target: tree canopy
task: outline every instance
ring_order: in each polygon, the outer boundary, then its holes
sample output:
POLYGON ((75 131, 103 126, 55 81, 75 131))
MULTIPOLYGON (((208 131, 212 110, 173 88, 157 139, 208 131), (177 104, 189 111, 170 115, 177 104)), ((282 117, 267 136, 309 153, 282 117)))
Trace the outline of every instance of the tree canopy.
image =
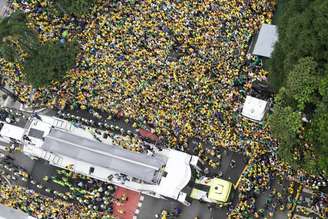
POLYGON ((23 66, 26 76, 27 81, 37 88, 51 83, 52 80, 61 81, 64 77, 66 72, 73 67, 75 63, 75 59, 78 51, 76 42, 70 43, 62 44, 58 42, 50 42, 40 46, 38 50, 34 50, 29 57, 27 57, 25 61, 23 66))
POLYGON ((30 29, 27 25, 26 17, 24 13, 17 11, 12 14, 8 17, 1 19, 0 24, 0 55, 4 58, 11 62, 15 62, 19 61, 22 55, 30 52, 38 46, 38 39, 36 33, 30 29))
POLYGON ((72 14, 76 16, 81 16, 86 14, 94 4, 95 4, 96 0, 55 0, 54 3, 55 7, 59 10, 57 11, 68 14, 72 14))
POLYGON ((279 42, 275 46, 272 58, 270 61, 270 81, 276 90, 275 103, 272 114, 269 119, 269 123, 274 137, 278 139, 279 143, 279 156, 293 167, 302 168, 313 174, 323 174, 327 176, 328 172, 328 78, 328 40, 324 40, 328 38, 328 20, 327 16, 328 6, 328 1, 320 0, 311 1, 309 0, 289 0, 286 4, 284 11, 278 19, 279 42))
POLYGON ((19 63, 23 68, 23 72, 27 80, 32 86, 37 87, 46 86, 54 80, 62 80, 69 69, 73 67, 78 50, 78 44, 75 42, 66 42, 62 43, 49 41, 42 44, 38 39, 37 33, 29 28, 27 24, 27 20, 25 14, 21 12, 16 12, 5 18, 0 21, 0 56, 1 56, 10 62, 19 63))
POLYGON ((279 39, 275 46, 272 56, 272 58, 269 63, 270 67, 270 80, 274 88, 278 91, 280 87, 286 83, 286 74, 290 71, 300 58, 308 56, 312 57, 318 64, 318 71, 324 71, 328 69, 328 41, 326 40, 328 37, 328 21, 327 17, 328 5, 328 1, 320 0, 311 1, 309 0, 289 0, 285 5, 282 15, 277 20, 279 39))
POLYGON ((306 104, 314 101, 314 94, 318 89, 319 84, 318 81, 318 77, 316 73, 316 69, 317 65, 312 58, 307 57, 300 59, 298 64, 294 68, 288 75, 287 78, 286 86, 288 89, 289 96, 294 98, 298 105, 299 109, 303 110, 306 104))

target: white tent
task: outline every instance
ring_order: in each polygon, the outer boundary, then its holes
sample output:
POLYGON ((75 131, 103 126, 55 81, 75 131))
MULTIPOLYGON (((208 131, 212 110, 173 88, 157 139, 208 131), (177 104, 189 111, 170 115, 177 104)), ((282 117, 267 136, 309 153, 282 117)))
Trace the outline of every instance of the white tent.
POLYGON ((267 109, 268 102, 251 96, 247 96, 245 102, 243 106, 242 115, 250 119, 258 122, 263 120, 265 113, 267 109))
POLYGON ((269 58, 271 58, 271 55, 274 48, 274 44, 278 41, 278 34, 277 27, 274 25, 267 24, 263 24, 257 37, 254 48, 252 54, 269 58))

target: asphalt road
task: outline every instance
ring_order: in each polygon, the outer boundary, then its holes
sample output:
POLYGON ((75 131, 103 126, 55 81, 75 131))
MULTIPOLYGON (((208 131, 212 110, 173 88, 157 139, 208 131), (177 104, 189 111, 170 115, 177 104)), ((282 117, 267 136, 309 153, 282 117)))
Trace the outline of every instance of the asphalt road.
MULTIPOLYGON (((4 154, 6 154, 12 159, 6 159, 6 162, 1 161, 2 165, 7 164, 15 169, 21 168, 26 171, 29 175, 29 179, 27 181, 23 181, 21 177, 15 177, 16 181, 9 178, 12 184, 17 184, 26 188, 35 190, 39 193, 52 198, 54 194, 45 192, 45 188, 48 188, 54 191, 55 190, 61 192, 66 192, 66 189, 54 183, 50 182, 46 182, 42 179, 46 176, 50 177, 58 175, 56 171, 58 168, 50 165, 45 161, 41 160, 33 160, 24 154, 20 152, 6 153, 5 151, 4 154), (43 189, 36 188, 38 183, 43 186, 43 189), (36 183, 32 185, 31 180, 35 181, 36 183)), ((13 173, 1 168, 1 169, 5 170, 6 174, 13 175, 13 173)))
MULTIPOLYGON (((209 208, 208 203, 201 203, 197 200, 193 200, 191 206, 185 206, 173 200, 166 200, 154 198, 149 196, 145 196, 145 198, 140 208, 140 212, 137 217, 139 219, 154 219, 156 214, 160 214, 163 209, 170 211, 174 211, 174 208, 178 207, 182 209, 182 214, 177 219, 193 219, 198 216, 201 219, 223 219, 227 218, 227 208, 209 208)), ((222 149, 218 149, 222 156, 220 168, 211 171, 211 175, 215 176, 218 172, 222 171, 223 175, 222 178, 229 180, 235 184, 238 180, 246 164, 247 159, 244 158, 242 154, 222 149), (232 159, 236 161, 236 164, 234 168, 231 168, 229 164, 232 159)), ((238 194, 235 194, 233 202, 233 206, 236 206, 238 197, 238 194)))
POLYGON ((161 213, 164 208, 168 211, 173 211, 177 207, 181 208, 182 212, 178 219, 194 219, 197 215, 201 219, 222 219, 227 218, 227 210, 223 208, 216 208, 210 209, 206 203, 201 203, 195 199, 190 206, 184 206, 174 201, 159 199, 148 196, 145 196, 145 198, 140 209, 140 213, 137 216, 138 219, 156 219, 155 215, 161 213))

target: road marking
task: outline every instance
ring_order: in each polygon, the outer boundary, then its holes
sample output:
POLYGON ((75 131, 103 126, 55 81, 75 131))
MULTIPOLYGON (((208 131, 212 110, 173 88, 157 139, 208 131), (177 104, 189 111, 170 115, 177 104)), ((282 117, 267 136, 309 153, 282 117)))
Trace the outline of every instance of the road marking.
POLYGON ((242 171, 238 180, 237 181, 237 182, 234 186, 235 189, 237 189, 239 185, 244 172, 246 171, 246 170, 253 161, 254 159, 253 158, 249 160, 249 161, 245 166, 242 171))

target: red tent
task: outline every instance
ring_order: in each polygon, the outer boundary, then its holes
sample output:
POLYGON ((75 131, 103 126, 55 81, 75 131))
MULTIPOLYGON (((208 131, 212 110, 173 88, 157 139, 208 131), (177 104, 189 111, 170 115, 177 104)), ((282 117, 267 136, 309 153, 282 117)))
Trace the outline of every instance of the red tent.
POLYGON ((159 141, 159 137, 151 132, 147 130, 141 128, 138 130, 138 134, 143 138, 145 138, 150 139, 150 140, 155 142, 159 141))

